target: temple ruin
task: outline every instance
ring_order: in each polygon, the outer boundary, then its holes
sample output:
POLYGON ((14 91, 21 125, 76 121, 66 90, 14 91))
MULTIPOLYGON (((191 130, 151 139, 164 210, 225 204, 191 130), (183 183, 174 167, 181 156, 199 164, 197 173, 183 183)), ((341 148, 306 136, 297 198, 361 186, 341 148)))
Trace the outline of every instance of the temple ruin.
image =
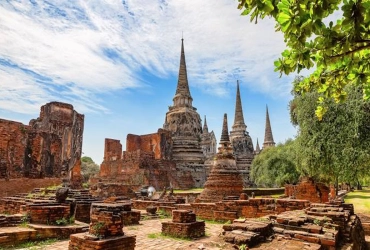
POLYGON ((27 178, 60 177, 69 178, 77 184, 81 179, 80 170, 84 122, 84 115, 77 113, 71 104, 56 102, 51 102, 41 106, 40 116, 36 119, 32 119, 27 126, 19 122, 0 119, 0 177, 5 179, 26 177, 27 178))
MULTIPOLYGON (((205 116, 203 127, 200 116, 193 104, 193 99, 191 95, 188 80, 183 40, 182 38, 178 80, 173 102, 165 116, 163 128, 158 129, 156 133, 141 135, 128 134, 126 140, 126 150, 122 151, 121 141, 107 138, 105 144, 104 160, 101 165, 99 177, 102 182, 117 183, 121 185, 130 185, 134 190, 143 185, 149 185, 161 190, 165 187, 172 187, 178 189, 198 188, 203 187, 214 164, 217 142, 213 131, 209 131, 205 116)), ((230 142, 236 162, 236 166, 242 177, 245 187, 250 186, 249 175, 251 163, 255 155, 260 152, 258 141, 256 150, 254 150, 253 143, 244 120, 240 90, 237 81, 234 123, 230 132, 230 142)), ((267 111, 266 132, 264 147, 273 146, 274 143, 267 111)))

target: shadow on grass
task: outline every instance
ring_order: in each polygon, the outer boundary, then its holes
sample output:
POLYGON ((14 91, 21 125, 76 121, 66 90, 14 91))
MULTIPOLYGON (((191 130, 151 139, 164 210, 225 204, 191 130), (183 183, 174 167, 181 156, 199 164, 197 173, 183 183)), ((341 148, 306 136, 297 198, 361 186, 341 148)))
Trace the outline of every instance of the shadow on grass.
POLYGON ((361 190, 358 190, 354 192, 351 192, 344 196, 345 200, 356 199, 364 199, 368 200, 370 197, 370 189, 365 189, 361 190))
POLYGON ((363 195, 356 194, 352 195, 349 195, 345 196, 345 200, 348 199, 369 199, 369 195, 363 195))

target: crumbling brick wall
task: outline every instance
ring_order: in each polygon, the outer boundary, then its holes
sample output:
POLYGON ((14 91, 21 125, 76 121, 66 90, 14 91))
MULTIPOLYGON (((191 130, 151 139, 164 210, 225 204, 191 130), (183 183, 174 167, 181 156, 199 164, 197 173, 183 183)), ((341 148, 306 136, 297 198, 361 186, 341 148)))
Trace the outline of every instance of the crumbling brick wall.
POLYGON ((109 182, 119 181, 128 185, 140 186, 143 185, 149 185, 153 186, 157 189, 161 189, 170 185, 169 174, 169 169, 174 167, 174 163, 169 160, 171 151, 172 143, 170 133, 165 130, 159 129, 157 133, 138 136, 140 135, 127 134, 126 151, 122 152, 122 146, 119 140, 109 139, 105 140, 104 162, 101 163, 99 176, 109 182))
POLYGON ((81 179, 79 168, 82 150, 82 145, 84 121, 84 115, 79 114, 74 110, 72 105, 58 102, 51 102, 41 107, 40 116, 36 119, 32 119, 28 125, 17 122, 0 119, 0 178, 18 178, 22 177, 41 178, 45 176, 50 177, 67 177, 69 173, 72 179, 81 179))
POLYGON ((162 129, 159 129, 156 133, 144 135, 138 135, 128 134, 126 142, 126 152, 132 152, 138 150, 146 152, 154 152, 154 159, 170 159, 171 155, 172 147, 172 141, 170 132, 162 129))
POLYGON ((105 142, 104 161, 113 161, 120 160, 122 157, 122 145, 120 142, 120 140, 111 139, 106 137, 105 142))
POLYGON ((306 177, 307 178, 302 178, 300 182, 296 185, 290 185, 292 184, 285 185, 285 195, 289 197, 294 197, 297 199, 308 200, 311 202, 320 203, 324 203, 329 201, 329 197, 330 189, 329 187, 322 183, 316 183, 313 179, 306 177))
POLYGON ((0 178, 15 178, 23 176, 22 169, 24 158, 25 150, 27 142, 27 131, 29 130, 29 126, 23 124, 18 122, 0 119, 0 178))

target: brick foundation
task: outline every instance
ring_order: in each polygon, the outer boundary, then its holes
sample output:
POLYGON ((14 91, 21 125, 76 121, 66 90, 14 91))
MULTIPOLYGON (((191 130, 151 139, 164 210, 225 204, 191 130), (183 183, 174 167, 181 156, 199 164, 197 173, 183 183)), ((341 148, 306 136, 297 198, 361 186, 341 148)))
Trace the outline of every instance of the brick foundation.
POLYGON ((196 238, 201 237, 205 235, 205 221, 196 221, 196 215, 190 211, 184 210, 172 210, 173 217, 172 222, 162 222, 162 234, 180 238, 196 238))
POLYGON ((127 216, 127 212, 131 210, 130 204, 108 203, 93 203, 91 206, 91 211, 89 233, 71 235, 70 239, 69 248, 71 250, 79 249, 80 250, 88 250, 92 249, 97 250, 101 249, 108 250, 116 250, 123 249, 132 250, 135 248, 136 240, 136 236, 125 236, 122 230, 124 223, 123 216, 127 216))
POLYGON ((27 205, 27 210, 30 218, 30 222, 32 223, 49 225, 50 224, 57 224, 58 219, 59 220, 63 220, 63 219, 68 221, 70 217, 70 206, 68 205, 37 205, 33 204, 31 205, 27 205))
POLYGON ((121 249, 130 250, 134 250, 136 243, 136 236, 119 236, 111 238, 93 240, 86 237, 86 233, 82 233, 76 234, 70 236, 69 250, 77 250, 75 249, 84 250, 123 250, 121 249))
MULTIPOLYGON (((322 183, 316 183, 313 179, 306 177, 307 178, 302 178, 298 185, 285 185, 285 196, 289 197, 293 197, 297 199, 307 200, 311 202, 320 203, 324 203, 329 201, 329 195, 330 191, 331 191, 329 187, 322 183)), ((332 194, 333 196, 333 191, 332 194)))

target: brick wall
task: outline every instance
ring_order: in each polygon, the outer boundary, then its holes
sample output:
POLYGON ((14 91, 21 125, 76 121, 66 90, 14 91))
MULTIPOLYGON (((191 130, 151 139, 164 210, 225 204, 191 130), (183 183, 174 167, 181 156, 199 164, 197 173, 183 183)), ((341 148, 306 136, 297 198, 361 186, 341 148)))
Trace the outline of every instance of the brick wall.
POLYGON ((18 122, 0 119, 0 178, 4 178, 8 177, 10 178, 14 178, 22 176, 22 168, 27 140, 27 131, 29 130, 29 126, 23 124, 18 122))
POLYGON ((106 138, 105 141, 104 160, 105 161, 113 161, 120 160, 122 157, 122 145, 119 140, 112 139, 106 138))
POLYGON ((41 107, 39 118, 31 120, 28 126, 18 122, 0 119, 0 178, 13 178, 28 177, 32 178, 55 177, 79 177, 78 169, 81 157, 84 120, 84 116, 76 112, 70 104, 55 102, 51 102, 41 107), (71 170, 77 167, 73 174, 71 170))
POLYGON ((10 179, 9 181, 1 180, 0 181, 0 197, 13 196, 20 193, 27 193, 31 192, 34 188, 42 188, 59 185, 62 183, 61 179, 57 178, 51 178, 35 179, 22 178, 18 179, 10 179))
MULTIPOLYGON (((192 208, 186 208, 192 210, 199 218, 213 220, 224 221, 231 220, 242 217, 246 218, 250 218, 261 217, 266 215, 283 213, 282 212, 306 208, 310 206, 310 202, 306 200, 282 199, 277 200, 270 198, 254 198, 256 199, 243 200, 227 201, 223 201, 215 203, 194 203, 190 204, 192 208)), ((173 205, 176 207, 183 209, 183 205, 173 205)))
POLYGON ((172 143, 170 132, 165 130, 159 129, 157 133, 155 133, 144 135, 138 135, 128 134, 126 141, 126 151, 129 152, 140 150, 144 152, 154 152, 154 159, 170 159, 170 154, 172 143))
POLYGON ((169 170, 174 164, 171 165, 171 162, 164 160, 158 160, 154 158, 154 152, 146 152, 139 149, 135 151, 124 151, 122 159, 109 161, 103 161, 100 167, 100 171, 99 175, 104 182, 115 182, 119 181, 128 185, 136 186, 149 185, 154 186, 158 190, 162 189, 170 186, 169 170))
POLYGON ((329 197, 330 189, 329 187, 322 183, 318 183, 314 182, 314 180, 310 178, 302 178, 302 180, 296 185, 285 185, 285 195, 289 197, 293 196, 297 199, 308 200, 311 202, 320 203, 328 202, 329 201, 329 197))

